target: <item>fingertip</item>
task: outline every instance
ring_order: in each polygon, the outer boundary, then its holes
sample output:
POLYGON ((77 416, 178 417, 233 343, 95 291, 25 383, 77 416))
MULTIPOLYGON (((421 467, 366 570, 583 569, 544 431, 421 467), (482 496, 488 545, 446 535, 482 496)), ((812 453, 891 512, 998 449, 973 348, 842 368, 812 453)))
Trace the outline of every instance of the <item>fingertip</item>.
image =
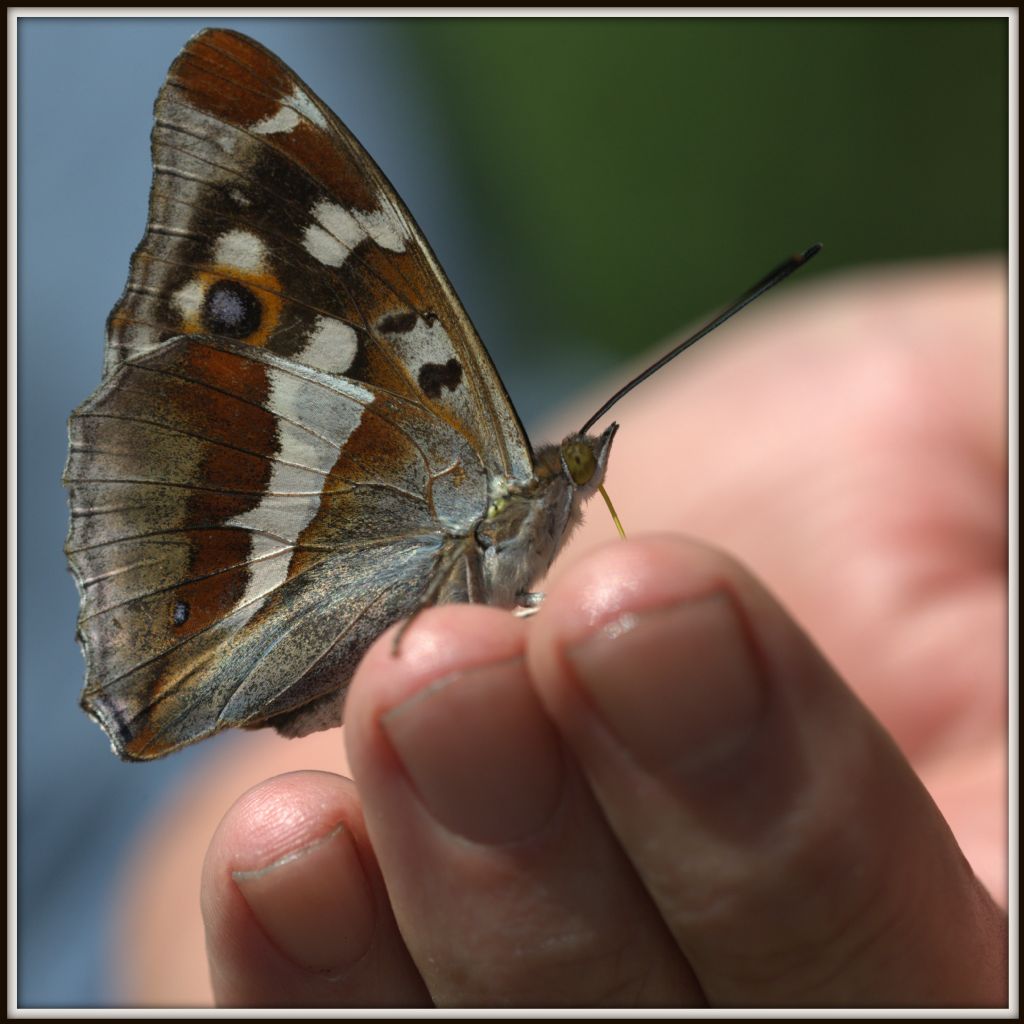
POLYGON ((597 550, 551 588, 526 652, 535 686, 700 979, 712 1004, 754 999, 757 1005, 783 1005, 795 993, 822 992, 822 1005, 844 1005, 864 991, 903 1005, 941 961, 944 998, 972 1000, 997 989, 998 963, 980 972, 967 967, 946 932, 995 945, 979 931, 977 887, 947 827, 897 748, 782 606, 744 568, 715 551, 678 538, 652 538, 597 550), (741 967, 753 955, 776 965, 768 977, 751 979, 741 967), (836 969, 853 945, 868 952, 856 962, 836 969), (909 955, 907 937, 921 921, 928 922, 909 955), (816 956, 791 958, 793 950, 809 950, 816 956))
MULTIPOLYGON (((735 609, 743 609, 751 602, 750 579, 741 566, 721 551, 687 538, 667 535, 611 542, 571 566, 552 586, 530 632, 527 657, 533 676, 550 711, 567 722, 580 717, 578 678, 572 664, 572 652, 587 640, 602 635, 610 637, 633 629, 640 617, 719 596, 730 601, 735 609)), ((643 662, 632 666, 631 676, 644 668, 643 662)))
POLYGON ((256 872, 324 838, 342 826, 354 833, 364 832, 358 798, 350 780, 325 772, 306 771, 285 774, 262 782, 246 791, 227 811, 212 837, 203 866, 201 891, 204 914, 208 922, 217 914, 231 914, 237 907, 233 900, 235 886, 227 883, 235 874, 256 872))
POLYGON ((589 1005, 572 999, 572 991, 601 992, 602 1005, 619 997, 619 979, 628 978, 631 962, 641 963, 652 990, 693 1000, 693 984, 604 824, 529 680, 524 658, 526 637, 540 616, 523 621, 504 611, 475 605, 424 610, 402 636, 398 657, 392 655, 394 634, 384 636, 362 665, 352 686, 345 736, 374 845, 405 940, 435 1000, 441 1005, 589 1005), (622 955, 622 934, 629 934, 631 957, 622 955), (573 968, 588 965, 581 978, 573 968))
POLYGON ((366 834, 358 799, 351 781, 323 772, 298 772, 266 781, 245 793, 228 812, 215 833, 204 864, 201 896, 211 976, 219 1006, 281 1005, 366 1005, 391 998, 421 1002, 423 987, 400 942, 366 834), (390 974, 395 988, 384 993, 373 987, 390 974))
POLYGON ((681 536, 656 535, 627 541, 612 541, 598 548, 566 570, 549 589, 538 630, 570 643, 613 620, 620 614, 656 607, 679 600, 706 595, 732 585, 743 570, 728 555, 710 546, 681 536))
POLYGON ((426 680, 477 665, 513 657, 520 653, 523 639, 521 623, 507 611, 483 605, 470 604, 429 607, 391 627, 377 639, 364 656, 353 678, 353 691, 367 686, 366 679, 372 679, 373 692, 379 696, 390 695, 397 689, 421 685, 426 680))
MULTIPOLYGON (((631 768, 680 782, 688 778, 695 794, 712 792, 708 772, 715 767, 730 778, 742 750, 760 730, 772 706, 775 679, 756 635, 766 623, 756 622, 762 611, 753 581, 737 563, 715 549, 679 537, 654 537, 604 547, 576 566, 553 588, 530 642, 528 658, 541 699, 579 756, 601 776, 624 757, 631 768)), ((773 759, 781 792, 792 785, 792 757, 773 759)), ((737 827, 748 829, 766 818, 741 805, 736 809, 737 827)), ((710 811, 716 814, 721 802, 712 798, 710 811)), ((757 810, 764 812, 767 804, 762 795, 757 810)))
POLYGON ((361 958, 369 944, 375 921, 374 900, 358 854, 355 836, 363 831, 358 803, 348 781, 326 773, 304 772, 274 778, 248 790, 228 811, 213 836, 203 868, 201 898, 211 970, 220 1005, 252 1005, 273 977, 276 985, 295 990, 314 985, 316 972, 338 973, 361 958))
MULTIPOLYGON (((799 688, 808 678, 818 693, 822 678, 836 679, 833 670, 796 621, 769 590, 730 554, 710 545, 683 536, 666 534, 608 543, 569 568, 550 589, 542 611, 529 635, 528 662, 537 680, 557 683, 556 690, 564 690, 570 681, 568 650, 600 632, 616 634, 631 629, 639 616, 720 598, 719 606, 734 617, 734 625, 769 686, 799 688)), ((548 701, 558 698, 558 692, 551 691, 548 701)))
POLYGON ((371 831, 382 828, 382 820, 403 823, 405 852, 424 849, 439 835, 437 827, 488 842, 515 837, 532 828, 554 800, 562 770, 556 734, 546 719, 526 676, 524 660, 525 624, 508 611, 480 605, 441 606, 422 611, 400 636, 394 628, 381 638, 358 669, 348 700, 346 738, 351 763, 366 805, 371 831))
POLYGON ((520 657, 525 644, 523 623, 505 610, 481 605, 447 605, 424 609, 411 620, 393 625, 370 647, 357 669, 345 699, 346 742, 351 756, 379 733, 377 724, 380 716, 440 679, 472 669, 520 657))

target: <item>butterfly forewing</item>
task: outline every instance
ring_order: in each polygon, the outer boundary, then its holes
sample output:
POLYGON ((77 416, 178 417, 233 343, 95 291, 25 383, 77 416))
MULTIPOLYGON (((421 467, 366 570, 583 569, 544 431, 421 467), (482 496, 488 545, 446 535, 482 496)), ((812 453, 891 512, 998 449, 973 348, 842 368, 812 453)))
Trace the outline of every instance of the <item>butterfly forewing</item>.
POLYGON ((470 441, 489 473, 526 480, 532 471, 529 444, 488 355, 413 220, 371 158, 329 109, 279 60, 255 42, 227 30, 209 30, 192 39, 173 64, 157 102, 153 144, 154 180, 147 234, 136 253, 126 293, 110 319, 107 369, 182 332, 221 335, 261 346, 321 370, 371 382, 426 405, 452 422, 470 441))
POLYGON ((376 634, 426 599, 467 600, 473 591, 472 573, 460 565, 458 542, 486 512, 493 480, 528 480, 534 470, 529 445, 489 358, 414 223, 377 168, 347 130, 292 72, 260 45, 229 31, 209 30, 194 38, 174 63, 156 105, 149 226, 133 260, 126 292, 110 316, 103 387, 73 415, 67 479, 73 512, 67 552, 84 598, 79 628, 88 661, 84 706, 103 723, 123 757, 153 758, 230 725, 273 723, 294 734, 338 720, 330 698, 376 634))

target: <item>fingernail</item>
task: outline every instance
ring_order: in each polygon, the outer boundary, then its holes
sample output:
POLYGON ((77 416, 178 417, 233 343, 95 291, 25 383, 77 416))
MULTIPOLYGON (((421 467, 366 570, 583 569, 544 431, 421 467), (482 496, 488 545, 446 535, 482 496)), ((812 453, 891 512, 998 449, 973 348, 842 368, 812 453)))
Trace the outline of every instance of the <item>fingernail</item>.
POLYGON ((622 617, 567 651, 571 664, 602 719, 638 763, 654 772, 703 772, 741 747, 754 729, 765 702, 765 689, 757 661, 730 598, 721 592, 665 608, 622 617))
POLYGON ((564 770, 558 738, 529 682, 522 658, 460 672, 427 688, 380 716, 381 724, 427 810, 446 828, 478 843, 497 844, 519 841, 537 832, 548 820, 560 800, 564 770))
POLYGON ((350 833, 340 825, 327 835, 261 869, 232 872, 233 878, 264 932, 285 956, 299 966, 313 971, 334 973, 351 966, 365 954, 371 942, 375 921, 374 903, 350 833))

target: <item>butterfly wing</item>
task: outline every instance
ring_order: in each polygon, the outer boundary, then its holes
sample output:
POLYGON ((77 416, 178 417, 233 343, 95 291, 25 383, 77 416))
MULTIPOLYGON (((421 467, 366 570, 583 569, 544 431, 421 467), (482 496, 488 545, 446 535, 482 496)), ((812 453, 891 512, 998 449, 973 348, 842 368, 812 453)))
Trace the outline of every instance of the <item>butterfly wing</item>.
POLYGON ((73 512, 67 552, 83 597, 79 628, 88 666, 83 705, 105 726, 119 754, 130 759, 156 757, 228 726, 273 723, 291 734, 337 722, 332 695, 382 628, 428 599, 466 600, 474 593, 459 562, 459 544, 486 509, 493 478, 527 479, 532 471, 531 451, 499 377, 416 226, 375 165, 341 124, 286 67, 260 46, 232 32, 211 29, 194 38, 174 63, 156 104, 150 220, 123 296, 109 319, 104 382, 71 419, 71 448, 66 475, 73 512))
POLYGON ((290 69, 259 44, 230 30, 211 29, 194 36, 173 64, 156 103, 153 142, 154 175, 147 232, 134 256, 126 291, 109 319, 106 372, 176 335, 198 333, 243 340, 325 372, 346 375, 424 404, 466 436, 490 474, 526 481, 534 469, 529 443, 491 360, 415 222, 374 162, 337 118, 290 69))

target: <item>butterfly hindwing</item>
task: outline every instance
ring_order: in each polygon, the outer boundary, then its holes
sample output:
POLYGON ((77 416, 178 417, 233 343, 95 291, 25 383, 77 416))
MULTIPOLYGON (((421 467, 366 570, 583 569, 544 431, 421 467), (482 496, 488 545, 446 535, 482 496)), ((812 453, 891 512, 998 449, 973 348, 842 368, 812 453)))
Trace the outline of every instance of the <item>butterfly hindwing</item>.
POLYGON ((113 726, 127 756, 152 756, 218 729, 283 715, 336 688, 384 625, 416 607, 452 540, 442 525, 463 522, 487 502, 487 479, 461 434, 420 407, 237 342, 185 337, 125 363, 73 417, 67 478, 73 510, 69 552, 84 598, 79 630, 86 649, 88 675, 85 698, 89 710, 113 726), (350 439, 362 429, 372 438, 375 459, 352 457, 350 439))

